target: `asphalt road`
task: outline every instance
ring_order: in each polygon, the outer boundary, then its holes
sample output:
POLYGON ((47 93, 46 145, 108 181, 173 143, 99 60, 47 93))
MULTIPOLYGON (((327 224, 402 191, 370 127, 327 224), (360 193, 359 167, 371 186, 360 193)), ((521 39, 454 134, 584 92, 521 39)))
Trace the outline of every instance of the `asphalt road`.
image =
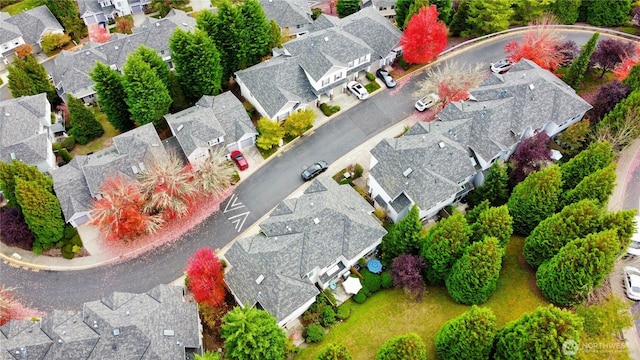
MULTIPOLYGON (((423 77, 414 75, 410 82, 392 94, 385 90, 340 115, 302 139, 292 148, 272 160, 239 185, 234 194, 221 206, 221 210, 190 231, 173 244, 159 247, 138 258, 118 264, 88 270, 69 272, 41 271, 37 273, 0 264, 0 280, 4 286, 15 287, 15 293, 24 304, 46 312, 55 309, 70 309, 79 310, 84 302, 96 300, 114 291, 142 293, 161 283, 168 283, 181 276, 187 260, 200 247, 222 248, 231 241, 241 232, 259 219, 302 184, 299 174, 307 165, 321 159, 331 163, 359 145, 373 135, 405 118, 413 112, 415 82, 423 77)), ((453 60, 472 65, 480 63, 486 66, 491 62, 504 57, 503 47, 510 40, 519 39, 521 35, 513 35, 490 40, 450 55, 453 60)), ((592 36, 589 32, 558 30, 581 46, 592 36)))

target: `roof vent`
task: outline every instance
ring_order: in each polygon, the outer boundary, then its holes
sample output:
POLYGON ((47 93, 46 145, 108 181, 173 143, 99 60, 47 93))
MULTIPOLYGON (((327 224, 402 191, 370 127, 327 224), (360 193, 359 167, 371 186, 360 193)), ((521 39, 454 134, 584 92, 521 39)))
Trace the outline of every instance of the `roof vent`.
POLYGON ((60 344, 63 344, 65 342, 61 339, 59 339, 56 341, 60 344))
POLYGON ((325 36, 324 39, 325 42, 328 42, 329 41, 329 37, 325 36))
POLYGON ((130 311, 127 310, 126 312, 126 316, 129 316, 130 315, 130 311))
POLYGON ((114 336, 118 336, 120 335, 120 331, 119 328, 114 328, 113 330, 113 334, 114 336))
POLYGON ((413 171, 413 169, 409 167, 410 168, 408 168, 403 172, 403 176, 407 177, 408 178, 413 171))
POLYGON ((320 223, 320 219, 318 218, 314 218, 313 221, 315 225, 316 223, 316 225, 320 223))
POLYGON ((180 124, 177 129, 177 132, 181 131, 184 127, 184 125, 182 124, 180 124))
POLYGON ((132 166, 131 167, 132 171, 134 174, 138 174, 139 173, 139 169, 134 165, 132 166))
POLYGON ((115 45, 115 50, 119 50, 119 46, 117 45, 115 45))
POLYGON ((158 26, 159 28, 160 24, 158 21, 155 25, 156 25, 157 28, 158 26))
POLYGON ((188 27, 188 24, 183 22, 181 24, 186 27, 187 25, 188 27))
POLYGON ((141 171, 145 171, 146 169, 145 165, 143 164, 145 163, 140 162, 139 161, 138 166, 140 170, 141 171))
POLYGON ((166 329, 163 331, 163 335, 166 336, 174 336, 174 330, 170 329, 166 329))
POLYGON ((10 116, 10 113, 9 112, 5 112, 5 116, 8 117, 10 116))
POLYGON ((157 143, 152 143, 151 145, 152 147, 156 147, 161 146, 157 143))
POLYGON ((12 160, 16 160, 16 155, 13 151, 12 153, 11 151, 10 156, 12 160))
POLYGON ((528 85, 528 86, 530 90, 534 90, 535 88, 534 84, 532 83, 528 85))
POLYGON ((88 51, 85 51, 85 55, 90 55, 90 51, 86 50, 88 51))
POLYGON ((445 143, 441 141, 438 143, 438 145, 440 148, 444 148, 445 147, 445 143))
POLYGON ((255 280, 256 284, 261 284, 265 277, 261 274, 262 275, 258 275, 260 276, 255 280))

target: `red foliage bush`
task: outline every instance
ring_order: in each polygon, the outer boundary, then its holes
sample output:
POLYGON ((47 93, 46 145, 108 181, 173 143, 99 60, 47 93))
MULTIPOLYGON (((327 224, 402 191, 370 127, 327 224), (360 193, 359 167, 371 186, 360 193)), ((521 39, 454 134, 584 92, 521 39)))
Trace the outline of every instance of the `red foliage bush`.
POLYGON ((190 258, 185 271, 188 278, 188 287, 193 294, 195 300, 199 303, 203 303, 215 307, 221 306, 225 302, 226 291, 223 279, 224 273, 222 264, 217 257, 215 253, 211 248, 205 247, 197 250, 192 258, 190 258))
POLYGON ((18 208, 12 207, 0 209, 0 233, 2 242, 10 246, 14 246, 26 250, 32 250, 32 247, 34 239, 34 235, 27 225, 21 212, 18 208))

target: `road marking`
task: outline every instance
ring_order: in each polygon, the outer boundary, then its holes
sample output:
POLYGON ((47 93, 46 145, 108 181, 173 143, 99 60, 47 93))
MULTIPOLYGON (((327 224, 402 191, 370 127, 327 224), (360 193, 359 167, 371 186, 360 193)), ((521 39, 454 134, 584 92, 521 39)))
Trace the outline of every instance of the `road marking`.
POLYGON ((19 269, 20 267, 20 265, 12 263, 8 263, 8 265, 12 267, 17 268, 19 269))
POLYGON ((245 206, 241 203, 243 202, 237 201, 235 201, 239 199, 238 198, 235 194, 232 194, 230 198, 230 199, 226 205, 224 210, 223 213, 226 213, 230 211, 236 210, 245 206))
POLYGON ((229 218, 230 221, 235 224, 235 229, 236 227, 237 232, 240 232, 250 212, 251 211, 248 211, 243 213, 235 215, 229 218))

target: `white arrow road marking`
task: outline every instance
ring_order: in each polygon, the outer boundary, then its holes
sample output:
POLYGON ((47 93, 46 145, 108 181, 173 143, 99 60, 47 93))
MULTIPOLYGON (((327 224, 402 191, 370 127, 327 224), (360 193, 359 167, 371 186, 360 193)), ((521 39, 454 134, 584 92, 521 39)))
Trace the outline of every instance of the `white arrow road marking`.
POLYGON ((235 194, 232 194, 230 198, 230 199, 226 205, 224 210, 223 213, 225 213, 244 207, 244 206, 240 201, 236 201, 239 199, 238 198, 235 194))
POLYGON ((248 211, 243 213, 232 216, 228 218, 231 222, 235 224, 235 228, 237 229, 237 232, 240 232, 250 212, 251 211, 248 211))

